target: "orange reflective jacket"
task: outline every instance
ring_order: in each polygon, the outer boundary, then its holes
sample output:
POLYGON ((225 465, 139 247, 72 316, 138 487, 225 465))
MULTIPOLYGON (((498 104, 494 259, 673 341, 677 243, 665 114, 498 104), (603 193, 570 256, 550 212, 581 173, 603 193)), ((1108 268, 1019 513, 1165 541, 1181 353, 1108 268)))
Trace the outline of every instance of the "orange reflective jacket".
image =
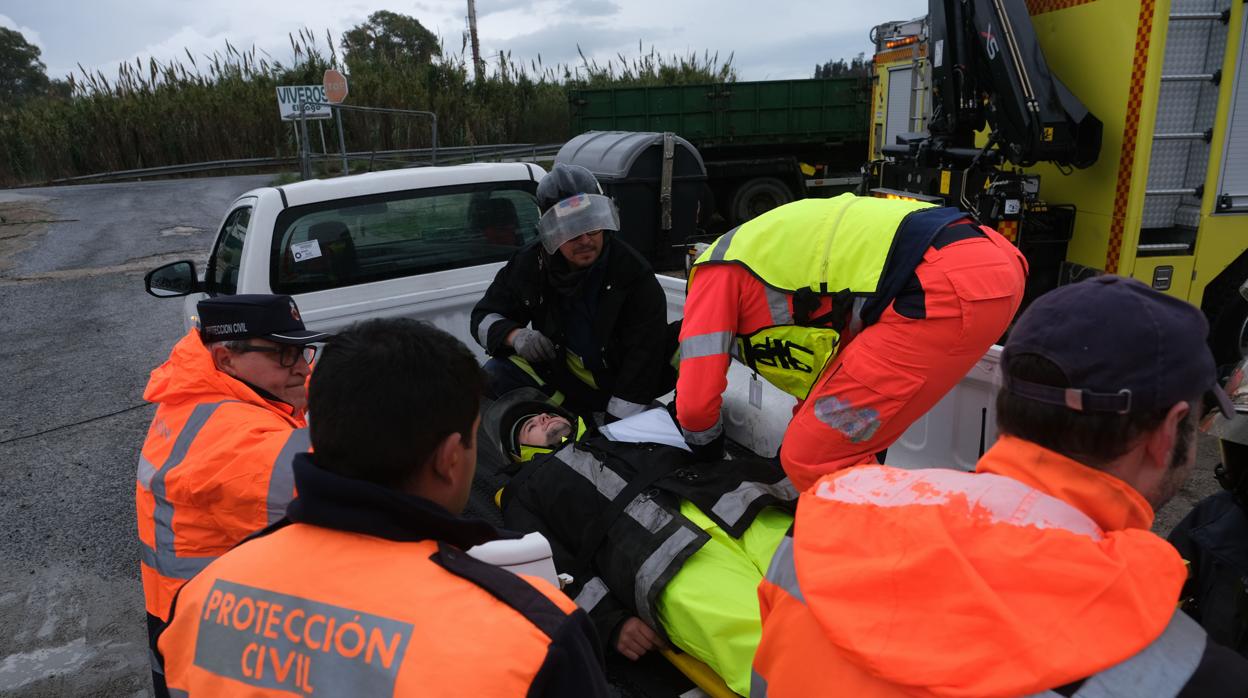
POLYGON ((555 628, 577 609, 572 601, 543 580, 515 577, 431 540, 405 542, 296 523, 237 547, 187 584, 178 597, 175 614, 158 642, 168 688, 173 695, 208 696, 525 696, 547 657, 552 638, 529 617, 545 617, 555 628), (473 564, 503 575, 529 596, 522 613, 500 599, 506 592, 489 591, 451 569, 471 569, 473 564))
POLYGON ((141 566, 147 612, 165 621, 176 590, 197 572, 243 539, 281 517, 295 492, 289 464, 296 453, 308 450, 309 442, 304 417, 285 404, 266 400, 248 386, 216 369, 196 330, 191 330, 173 349, 169 360, 153 371, 143 397, 158 406, 140 456, 136 488, 136 510, 142 557, 141 566))
POLYGON ((883 466, 862 466, 827 475, 800 498, 793 537, 779 549, 760 592, 764 628, 755 663, 755 684, 766 696, 1019 696, 1066 685, 1124 662, 1162 636, 1173 617, 1186 570, 1174 548, 1148 530, 1154 515, 1148 503, 1125 482, 1025 441, 1005 437, 982 457, 975 474, 939 469, 907 471, 883 466))

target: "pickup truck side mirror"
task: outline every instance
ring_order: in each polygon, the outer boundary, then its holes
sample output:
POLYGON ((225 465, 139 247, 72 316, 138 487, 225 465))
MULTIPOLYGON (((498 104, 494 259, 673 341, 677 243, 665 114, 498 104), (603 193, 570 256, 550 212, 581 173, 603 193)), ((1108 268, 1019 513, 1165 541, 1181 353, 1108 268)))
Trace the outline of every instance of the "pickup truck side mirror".
POLYGON ((182 260, 159 267, 147 273, 144 278, 145 288, 148 293, 156 297, 161 298, 185 296, 203 290, 203 286, 198 279, 193 261, 182 260))

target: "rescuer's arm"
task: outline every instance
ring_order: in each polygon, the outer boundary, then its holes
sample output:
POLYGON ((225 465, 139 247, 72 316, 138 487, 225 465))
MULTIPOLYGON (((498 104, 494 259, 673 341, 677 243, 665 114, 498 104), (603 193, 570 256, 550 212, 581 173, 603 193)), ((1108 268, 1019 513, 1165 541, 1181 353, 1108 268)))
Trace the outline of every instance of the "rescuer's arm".
POLYGON ((690 284, 685 306, 685 313, 680 335, 681 360, 676 393, 676 417, 690 446, 700 446, 712 442, 722 433, 721 410, 723 393, 726 387, 731 348, 734 342, 738 325, 740 290, 737 277, 728 266, 698 266, 690 284))
POLYGON ((612 396, 607 406, 607 412, 615 418, 624 418, 645 410, 653 399, 666 391, 660 385, 671 357, 668 345, 666 297, 657 279, 648 273, 630 291, 613 332, 612 340, 620 343, 624 350, 620 354, 625 358, 616 375, 612 396))
POLYGON ((491 356, 508 355, 510 344, 507 339, 514 331, 526 327, 532 318, 523 301, 521 290, 521 269, 531 257, 522 251, 515 256, 499 272, 471 313, 470 330, 473 337, 491 356))

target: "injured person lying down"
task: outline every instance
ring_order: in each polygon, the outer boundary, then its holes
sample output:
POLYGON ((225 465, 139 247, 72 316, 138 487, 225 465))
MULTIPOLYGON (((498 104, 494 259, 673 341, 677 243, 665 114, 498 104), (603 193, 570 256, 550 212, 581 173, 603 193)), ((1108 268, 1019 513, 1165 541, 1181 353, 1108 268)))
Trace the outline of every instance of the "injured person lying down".
POLYGON ((675 423, 664 408, 652 409, 596 429, 547 401, 541 392, 526 388, 502 396, 484 413, 483 433, 495 439, 512 461, 512 477, 498 498, 507 528, 540 532, 550 541, 557 570, 575 579, 565 590, 592 617, 601 638, 627 658, 637 659, 648 650, 670 644, 707 664, 737 693, 748 696, 751 665, 761 632, 757 589, 776 549, 791 526, 797 493, 776 462, 754 456, 706 463, 694 462, 675 423))

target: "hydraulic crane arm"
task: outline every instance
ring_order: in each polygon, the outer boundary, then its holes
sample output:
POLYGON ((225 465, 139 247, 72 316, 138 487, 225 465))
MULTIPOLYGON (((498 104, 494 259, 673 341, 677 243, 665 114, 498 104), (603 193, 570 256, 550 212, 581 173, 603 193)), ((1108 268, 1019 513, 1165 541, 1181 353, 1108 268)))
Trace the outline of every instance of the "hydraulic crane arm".
POLYGON ((929 55, 932 71, 933 111, 930 126, 931 142, 925 145, 932 151, 958 157, 975 148, 974 132, 987 124, 992 130, 991 142, 1005 159, 1021 167, 1044 161, 1084 168, 1096 161, 1101 145, 1102 123, 1050 72, 1036 37, 1023 0, 930 0, 930 24, 929 55))

